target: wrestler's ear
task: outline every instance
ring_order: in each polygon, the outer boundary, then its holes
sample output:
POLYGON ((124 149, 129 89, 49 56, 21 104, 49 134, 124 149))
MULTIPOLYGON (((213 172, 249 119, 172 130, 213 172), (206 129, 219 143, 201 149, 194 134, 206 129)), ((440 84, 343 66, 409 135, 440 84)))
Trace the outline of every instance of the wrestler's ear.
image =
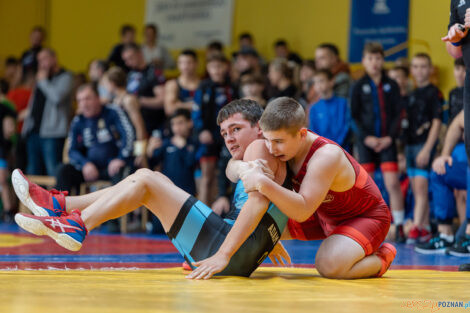
POLYGON ((308 132, 307 128, 301 128, 300 131, 301 138, 306 138, 308 133, 308 132))

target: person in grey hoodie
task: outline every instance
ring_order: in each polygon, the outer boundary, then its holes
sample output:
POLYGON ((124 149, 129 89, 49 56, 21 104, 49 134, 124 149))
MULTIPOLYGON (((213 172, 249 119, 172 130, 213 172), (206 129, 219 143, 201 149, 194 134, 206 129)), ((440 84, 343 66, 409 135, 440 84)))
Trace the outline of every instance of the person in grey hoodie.
POLYGON ((55 51, 49 48, 44 48, 39 53, 37 57, 38 61, 38 71, 36 77, 36 85, 34 89, 33 94, 28 105, 28 115, 23 126, 22 135, 27 139, 27 173, 34 175, 41 175, 45 173, 50 176, 54 176, 57 166, 62 160, 62 152, 69 125, 69 119, 72 105, 73 81, 73 75, 59 66, 55 51))

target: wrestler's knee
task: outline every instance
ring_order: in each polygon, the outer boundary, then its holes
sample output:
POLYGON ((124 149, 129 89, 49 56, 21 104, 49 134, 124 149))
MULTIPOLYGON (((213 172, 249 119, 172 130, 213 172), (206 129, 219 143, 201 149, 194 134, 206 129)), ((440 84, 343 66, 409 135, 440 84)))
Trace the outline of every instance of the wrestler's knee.
POLYGON ((315 266, 318 271, 323 277, 336 279, 340 279, 344 278, 348 270, 346 262, 345 263, 343 259, 340 255, 333 253, 323 253, 322 254, 320 250, 315 259, 315 266))

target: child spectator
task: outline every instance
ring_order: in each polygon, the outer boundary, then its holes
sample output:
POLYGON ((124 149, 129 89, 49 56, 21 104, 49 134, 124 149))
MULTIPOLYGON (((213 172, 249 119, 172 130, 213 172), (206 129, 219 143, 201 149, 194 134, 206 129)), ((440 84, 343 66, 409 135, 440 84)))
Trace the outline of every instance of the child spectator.
POLYGON ((269 67, 268 78, 271 85, 275 89, 271 92, 270 99, 273 99, 279 97, 288 97, 295 98, 297 93, 297 89, 293 82, 293 70, 285 59, 275 59, 270 63, 269 67))
POLYGON ((299 79, 301 86, 301 93, 299 98, 299 102, 303 105, 306 110, 307 116, 308 116, 311 105, 319 100, 319 97, 314 88, 314 79, 313 79, 316 69, 314 60, 305 60, 300 68, 299 75, 299 79))
POLYGON ((316 93, 320 96, 320 100, 311 107, 309 114, 309 129, 324 137, 333 140, 347 150, 350 150, 347 139, 349 133, 351 121, 351 116, 346 98, 338 97, 333 94, 334 80, 332 73, 327 70, 318 70, 314 76, 314 86, 316 93))
MULTIPOLYGON (((352 115, 357 129, 357 144, 360 163, 373 178, 376 165, 380 165, 386 189, 390 197, 390 205, 397 230, 396 234, 402 234, 404 215, 404 201, 400 188, 397 159, 397 151, 395 141, 399 135, 400 113, 400 94, 398 85, 392 80, 386 76, 383 70, 384 58, 384 51, 381 45, 376 43, 367 43, 364 48, 362 61, 366 74, 353 85, 351 100, 352 115)), ((405 239, 396 237, 397 241, 401 242, 405 239)))
POLYGON ((259 104, 264 108, 266 105, 266 101, 263 96, 264 89, 265 87, 263 78, 259 76, 255 75, 246 74, 241 77, 241 83, 240 87, 241 95, 244 99, 248 99, 256 101, 259 104))
POLYGON ((198 137, 199 143, 204 144, 205 152, 200 161, 201 171, 201 185, 199 195, 199 199, 205 203, 211 203, 210 195, 215 175, 216 163, 222 144, 219 128, 216 123, 216 118, 220 109, 232 100, 236 98, 235 90, 228 77, 228 61, 222 54, 213 54, 207 61, 206 66, 209 78, 201 82, 200 86, 196 92, 194 99, 195 105, 192 115, 194 124, 195 133, 198 137))
POLYGON ((181 52, 177 60, 177 66, 180 74, 177 78, 166 82, 165 87, 164 108, 167 116, 171 116, 177 109, 182 108, 192 111, 194 104, 194 99, 195 93, 200 84, 200 80, 197 73, 198 61, 196 51, 188 49, 181 52))
POLYGON ((88 77, 90 81, 96 84, 99 92, 101 104, 106 104, 111 101, 111 96, 108 91, 105 85, 105 81, 104 74, 108 69, 108 65, 106 61, 98 59, 94 59, 89 65, 88 72, 88 77))
POLYGON ((405 130, 405 151, 407 162, 407 171, 410 178, 415 202, 413 226, 408 235, 407 243, 425 242, 429 240, 431 236, 429 229, 429 210, 428 187, 429 172, 433 154, 441 125, 442 115, 442 104, 443 98, 441 93, 438 88, 430 83, 430 79, 432 71, 432 64, 430 56, 424 53, 418 53, 413 58, 411 62, 411 74, 416 84, 417 88, 410 94, 410 98, 407 107, 407 114, 408 126, 405 130))
POLYGON ((191 132, 193 125, 191 118, 191 111, 184 109, 177 109, 170 118, 170 122, 172 134, 171 138, 163 140, 157 136, 153 136, 149 139, 149 143, 147 149, 147 154, 151 168, 161 164, 161 172, 169 178, 176 185, 192 195, 196 195, 196 189, 194 176, 195 168, 197 164, 197 151, 196 146, 191 139, 191 132))

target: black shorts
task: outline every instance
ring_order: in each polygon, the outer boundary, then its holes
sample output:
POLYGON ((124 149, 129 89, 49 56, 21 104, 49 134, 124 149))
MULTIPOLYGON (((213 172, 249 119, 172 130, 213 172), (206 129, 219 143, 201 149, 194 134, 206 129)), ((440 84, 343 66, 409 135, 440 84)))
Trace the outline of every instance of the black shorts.
MULTIPOLYGON (((174 245, 179 251, 194 270, 192 262, 203 260, 215 254, 221 246, 232 227, 234 221, 230 220, 225 220, 216 214, 207 206, 191 195, 183 205, 171 228, 167 234, 174 245)), ((282 233, 283 229, 279 229, 279 223, 268 213, 266 213, 257 227, 240 248, 232 257, 228 265, 222 272, 216 275, 229 276, 241 276, 248 277, 264 260, 272 250, 277 243, 282 233)))
POLYGON ((376 167, 380 167, 383 172, 398 172, 397 151, 396 145, 394 140, 392 140, 392 144, 387 148, 378 153, 366 146, 363 142, 359 141, 357 144, 359 156, 359 162, 364 168, 368 172, 374 172, 376 167))

